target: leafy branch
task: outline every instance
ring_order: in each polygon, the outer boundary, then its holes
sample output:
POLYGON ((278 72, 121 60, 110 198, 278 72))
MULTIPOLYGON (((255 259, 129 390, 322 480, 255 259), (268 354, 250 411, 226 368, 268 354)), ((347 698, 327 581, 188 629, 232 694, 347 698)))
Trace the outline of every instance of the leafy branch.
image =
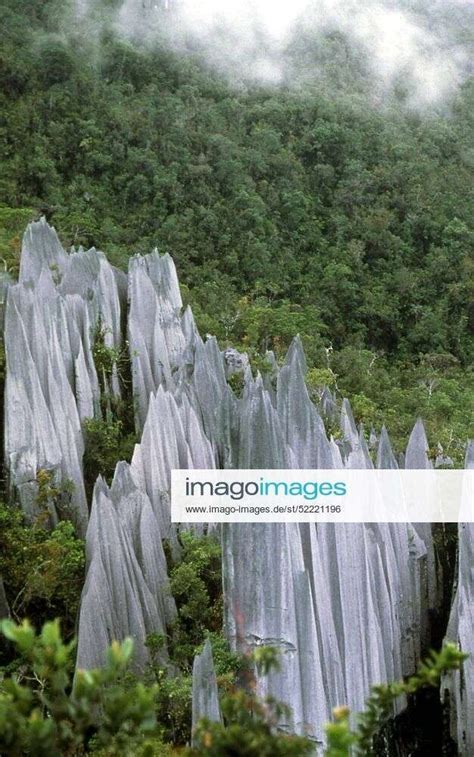
POLYGON ((351 727, 351 713, 349 707, 338 707, 333 711, 334 721, 326 726, 327 742, 326 757, 369 757, 374 754, 374 739, 384 725, 393 715, 395 702, 402 696, 413 695, 426 688, 439 686, 441 677, 448 672, 459 669, 467 655, 463 653, 453 644, 447 642, 439 652, 431 651, 427 659, 421 663, 417 673, 406 680, 374 686, 366 703, 366 709, 356 717, 356 725, 353 731, 351 727))

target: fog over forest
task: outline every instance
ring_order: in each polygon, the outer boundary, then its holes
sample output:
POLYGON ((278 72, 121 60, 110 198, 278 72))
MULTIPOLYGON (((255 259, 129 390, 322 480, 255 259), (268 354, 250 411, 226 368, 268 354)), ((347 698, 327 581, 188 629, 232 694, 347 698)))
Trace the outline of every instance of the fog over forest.
MULTIPOLYGON (((126 37, 140 43, 166 39, 171 50, 196 52, 235 82, 248 81, 295 86, 310 79, 314 81, 325 77, 332 61, 324 56, 328 38, 340 37, 347 41, 348 57, 355 56, 358 65, 364 68, 368 85, 377 98, 387 98, 398 86, 406 89, 406 100, 410 107, 422 108, 446 104, 467 76, 472 55, 472 42, 465 30, 474 24, 474 5, 468 0, 433 1, 419 0, 317 0, 295 0, 291 2, 267 0, 205 0, 199 3, 189 0, 118 0, 112 12, 116 28, 126 37), (305 55, 300 46, 307 39, 320 41, 320 53, 305 55)), ((88 16, 93 26, 101 23, 94 0, 76 0, 76 13, 83 19, 88 16)))

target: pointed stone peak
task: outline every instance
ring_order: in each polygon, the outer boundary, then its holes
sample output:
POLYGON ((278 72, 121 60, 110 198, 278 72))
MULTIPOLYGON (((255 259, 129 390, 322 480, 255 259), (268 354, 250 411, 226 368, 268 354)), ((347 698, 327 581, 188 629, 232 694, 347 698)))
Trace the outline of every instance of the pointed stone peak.
POLYGON ((307 371, 307 364, 303 346, 299 333, 293 339, 287 352, 284 364, 290 366, 298 365, 302 374, 305 375, 307 371))
POLYGON ((432 464, 428 457, 429 446, 422 418, 418 418, 410 435, 405 456, 405 467, 408 469, 425 469, 432 468, 432 464))
POLYGON ((137 487, 133 475, 132 467, 126 461, 119 461, 116 466, 110 490, 110 494, 115 505, 120 499, 125 498, 135 491, 137 487))
POLYGON ((95 483, 93 493, 93 501, 97 499, 102 492, 105 496, 109 496, 110 493, 108 485, 105 479, 100 474, 95 483))
POLYGON ((68 265, 68 256, 61 244, 55 229, 47 223, 44 216, 39 221, 29 224, 23 237, 21 258, 20 263, 19 282, 36 284, 42 269, 52 269, 62 276, 68 265))
POLYGON ((219 703, 217 683, 214 666, 211 643, 208 637, 203 648, 202 652, 195 657, 193 665, 192 698, 192 731, 194 732, 198 723, 202 718, 206 718, 212 722, 221 722, 221 715, 219 703))
POLYGON ((465 466, 468 470, 474 468, 474 439, 470 439, 467 444, 465 459, 465 466))
POLYGON ((337 404, 334 396, 329 387, 325 386, 321 394, 319 404, 321 413, 326 420, 331 422, 335 420, 337 416, 337 404))
POLYGON ((384 425, 381 430, 377 453, 377 468, 382 469, 397 469, 398 465, 394 454, 386 427, 384 425))
POLYGON ((189 340, 192 338, 194 339, 198 333, 197 327, 195 321, 191 306, 189 304, 185 309, 181 317, 181 322, 182 328, 186 338, 189 340))
POLYGON ((358 441, 358 433, 351 406, 348 399, 344 398, 342 402, 340 424, 345 439, 352 443, 358 441))

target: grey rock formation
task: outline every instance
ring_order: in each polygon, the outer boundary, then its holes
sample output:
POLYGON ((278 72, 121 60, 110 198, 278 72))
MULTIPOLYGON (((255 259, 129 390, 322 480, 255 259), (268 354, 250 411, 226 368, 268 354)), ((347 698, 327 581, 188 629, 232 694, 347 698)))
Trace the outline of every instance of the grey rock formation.
POLYGON ((392 448, 386 427, 383 425, 380 435, 377 451, 377 468, 384 469, 396 469, 399 467, 394 454, 392 448))
POLYGON ((241 353, 233 348, 227 348, 223 353, 225 368, 226 379, 235 374, 244 373, 249 364, 247 353, 241 353))
MULTIPOLYGON (((357 428, 349 402, 344 399, 341 410, 330 390, 323 390, 317 408, 305 385, 306 361, 299 337, 294 340, 281 369, 272 354, 268 355, 269 373, 254 377, 244 356, 232 349, 221 352, 215 338, 200 339, 190 308, 183 311, 173 260, 157 253, 130 259, 128 278, 110 266, 102 253, 94 250, 65 253, 54 230, 43 221, 29 226, 24 239, 19 283, 9 286, 4 329, 7 360, 5 454, 11 482, 27 515, 36 517, 39 472, 47 469, 58 487, 71 480, 74 486, 67 500, 46 503, 52 525, 61 517, 71 517, 80 533, 87 533, 87 569, 79 622, 78 666, 101 666, 109 642, 131 635, 135 641, 137 671, 147 664, 146 635, 152 632, 163 635, 177 613, 170 591, 162 540, 169 539, 175 553, 179 552, 179 534, 171 526, 169 493, 172 468, 372 468, 375 454, 378 468, 398 468, 386 430, 371 432, 368 446, 363 428, 357 428), (101 386, 109 394, 121 394, 117 365, 109 378, 96 375, 92 345, 100 328, 106 347, 123 350, 126 297, 129 308, 127 331, 131 358, 137 430, 142 434, 130 465, 119 462, 110 488, 100 477, 96 484, 89 520, 82 473, 83 440, 81 422, 100 415, 101 386), (238 371, 244 383, 242 396, 232 390, 226 379, 238 371), (328 439, 324 423, 333 428, 339 419, 341 432, 328 439)), ((244 651, 266 643, 281 651, 281 669, 258 681, 258 690, 289 704, 292 713, 278 724, 283 729, 309 735, 317 745, 324 741, 323 727, 333 707, 342 703, 360 711, 372 685, 413 673, 426 638, 429 613, 438 600, 432 529, 423 524, 230 524, 222 528, 225 631, 233 649, 244 651)), ((459 580, 448 635, 473 652, 472 529, 468 525, 460 528, 459 580)), ((202 715, 218 720, 220 716, 209 642, 193 664, 193 724, 202 715)), ((468 755, 474 748, 468 723, 473 722, 473 669, 470 665, 464 679, 454 676, 446 684, 454 704, 453 731, 468 755)), ((423 424, 417 421, 402 462, 408 468, 432 468, 423 424)), ((165 643, 162 650, 163 664, 168 663, 165 643)))
MULTIPOLYGON (((44 470, 53 472, 57 483, 71 481, 73 485, 71 515, 80 533, 84 533, 87 521, 87 509, 81 467, 83 444, 79 414, 61 347, 59 325, 64 317, 67 325, 67 311, 60 301, 51 282, 43 272, 33 291, 20 284, 10 287, 7 304, 5 339, 7 365, 5 429, 5 453, 12 487, 17 489, 22 506, 28 516, 33 517, 37 514, 38 472, 44 470)), ((52 522, 57 519, 57 512, 51 511, 52 522)))
MULTIPOLYGON (((81 421, 100 413, 100 388, 92 354, 92 341, 97 327, 102 327, 106 346, 121 348, 121 308, 116 275, 103 254, 94 250, 74 252, 69 256, 63 249, 55 231, 43 220, 30 225, 24 235, 19 282, 9 287, 5 320, 5 343, 7 367, 5 414, 5 456, 11 487, 17 491, 23 508, 29 518, 37 516, 38 472, 49 471, 57 487, 67 490, 59 502, 48 504, 50 520, 53 525, 59 517, 70 517, 81 535, 86 533, 88 513, 82 471, 82 458, 84 450, 81 421)), ((117 395, 120 391, 118 378, 115 374, 107 390, 117 395)))
MULTIPOLYGON (((254 525, 234 524, 223 528, 223 550, 226 632, 234 648, 242 650, 268 643, 281 650, 282 669, 259 682, 261 693, 272 693, 292 706, 292 718, 279 724, 282 728, 308 734, 317 742, 323 739, 321 726, 333 707, 346 701, 355 711, 362 709, 372 683, 388 681, 413 672, 420 652, 421 610, 421 582, 426 566, 426 547, 410 525, 309 524, 271 524, 254 525), (309 670, 300 661, 311 658, 313 662, 309 670), (309 687, 307 676, 314 676, 309 687)), ((240 408, 239 467, 336 467, 343 464, 336 446, 328 442, 321 419, 309 398, 303 380, 304 363, 298 342, 294 344, 278 376, 275 407, 261 380, 248 377, 240 408)), ((346 466, 356 468, 368 468, 373 466, 363 434, 356 427, 348 401, 343 402, 341 421, 346 466)), ((380 467, 397 467, 386 432, 382 432, 378 453, 380 467)))
MULTIPOLYGON (((420 564, 420 608, 422 627, 421 631, 422 645, 427 646, 429 639, 429 611, 436 608, 438 603, 438 583, 435 554, 431 525, 426 523, 412 525, 419 539, 418 549, 421 558, 426 552, 425 565, 420 564)), ((405 468, 410 469, 431 469, 433 466, 428 456, 429 446, 422 420, 418 418, 411 433, 405 454, 405 468)))
POLYGON ((338 413, 337 408, 337 404, 335 398, 331 392, 328 387, 324 387, 321 394, 320 399, 320 409, 321 413, 325 420, 331 423, 336 419, 338 413))
POLYGON ((140 444, 136 446, 132 462, 132 466, 135 477, 149 497, 156 517, 159 523, 163 539, 169 536, 171 521, 169 495, 171 483, 171 470, 193 468, 215 468, 213 449, 205 434, 198 416, 185 394, 178 402, 170 391, 165 391, 161 384, 155 395, 151 395, 145 424, 140 444))
POLYGON ((192 730, 193 734, 198 723, 201 718, 205 718, 212 722, 220 722, 221 718, 216 677, 214 667, 211 644, 209 638, 205 642, 202 652, 195 657, 193 665, 192 692, 192 730))
MULTIPOLYGON (((77 667, 87 669, 103 665, 107 648, 112 641, 131 637, 134 641, 134 669, 141 670, 150 658, 145 643, 148 634, 156 633, 165 637, 166 625, 174 618, 176 611, 169 589, 160 528, 147 496, 135 483, 132 472, 126 463, 118 463, 111 489, 100 477, 96 483, 86 540, 87 572, 81 602, 77 667)), ((166 644, 164 640, 161 654, 166 661, 166 644)))
POLYGON ((138 256, 131 258, 129 266, 129 307, 128 334, 132 364, 133 386, 137 410, 137 428, 142 429, 145 422, 150 394, 155 392, 160 385, 169 390, 174 388, 174 374, 183 363, 192 341, 192 324, 188 323, 190 317, 183 323, 180 312, 182 304, 174 263, 168 254, 161 256, 156 251, 144 257, 138 256))
MULTIPOLYGON (((469 657, 464 663, 462 671, 452 672, 442 683, 442 697, 449 704, 451 719, 451 733, 458 746, 459 754, 463 757, 470 757, 474 752, 474 547, 474 523, 460 523, 458 530, 458 560, 457 583, 446 636, 447 640, 456 643, 469 657)), ((474 503, 474 492, 471 486, 466 483, 463 506, 472 519, 474 503)), ((474 470, 474 440, 468 446, 466 457, 466 468, 474 470)))
POLYGON ((61 244, 54 228, 48 225, 44 217, 39 222, 30 224, 25 233, 23 239, 20 263, 19 282, 26 285, 34 286, 43 270, 51 270, 57 280, 61 279, 68 267, 68 257, 61 244))
POLYGON ((285 363, 278 374, 277 383, 277 408, 287 441, 296 462, 296 467, 311 469, 311 468, 332 468, 332 454, 329 442, 326 436, 324 424, 315 406, 311 401, 304 381, 305 361, 300 341, 294 343, 295 347, 289 350, 285 363))
POLYGON ((7 272, 2 272, 0 275, 0 330, 3 337, 5 315, 6 303, 7 299, 8 289, 12 282, 11 278, 7 272))

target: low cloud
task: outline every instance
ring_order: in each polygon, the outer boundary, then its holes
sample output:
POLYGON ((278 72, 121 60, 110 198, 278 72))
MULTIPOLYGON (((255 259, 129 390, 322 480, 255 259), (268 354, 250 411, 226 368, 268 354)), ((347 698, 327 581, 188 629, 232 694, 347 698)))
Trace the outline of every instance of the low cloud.
MULTIPOLYGON (((319 0, 311 2, 304 0, 203 0, 198 3, 193 0, 125 0, 116 12, 115 25, 127 38, 153 41, 158 35, 176 50, 196 50, 211 64, 236 80, 254 80, 269 84, 287 80, 296 73, 288 51, 298 34, 314 35, 315 39, 334 32, 340 33, 358 50, 375 91, 383 96, 402 84, 406 89, 408 102, 414 105, 425 106, 442 102, 454 94, 466 74, 469 58, 463 33, 474 20, 472 0, 410 0, 319 0)), ((87 0, 77 0, 79 14, 88 13, 87 0)), ((317 64, 308 64, 308 74, 318 75, 317 64)))

